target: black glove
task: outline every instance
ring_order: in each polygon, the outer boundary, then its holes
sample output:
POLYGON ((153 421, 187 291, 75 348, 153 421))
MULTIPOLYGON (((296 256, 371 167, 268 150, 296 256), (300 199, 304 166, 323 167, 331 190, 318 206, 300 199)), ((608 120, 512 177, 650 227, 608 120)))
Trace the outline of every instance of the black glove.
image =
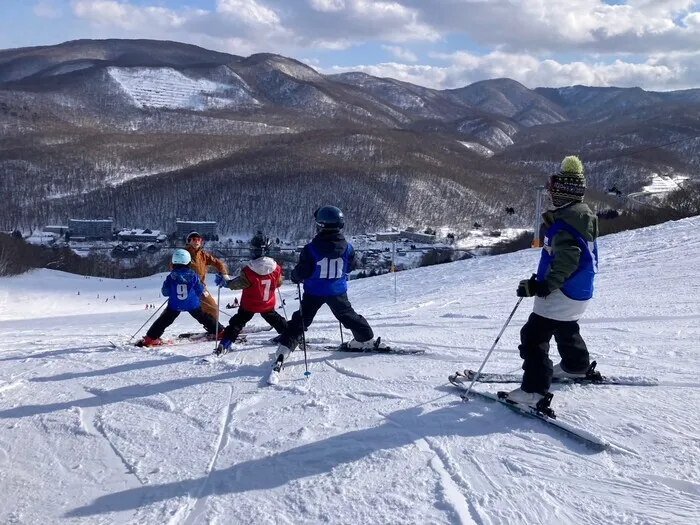
POLYGON ((530 279, 520 281, 516 293, 518 297, 531 297, 536 295, 539 297, 547 297, 550 293, 545 281, 537 281, 536 274, 533 274, 530 279))
POLYGON ((303 279, 299 278, 296 273, 297 272, 292 271, 290 278, 293 284, 301 284, 303 283, 303 279))

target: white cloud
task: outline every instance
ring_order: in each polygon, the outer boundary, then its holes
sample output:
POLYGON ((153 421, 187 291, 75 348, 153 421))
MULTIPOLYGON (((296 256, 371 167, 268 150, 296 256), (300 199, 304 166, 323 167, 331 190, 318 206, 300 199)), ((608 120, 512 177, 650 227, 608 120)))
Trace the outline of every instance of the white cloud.
POLYGON ((217 5, 216 12, 241 21, 242 23, 254 26, 280 26, 280 19, 275 11, 254 0, 218 0, 217 5))
POLYGON ((403 48, 399 46, 387 45, 382 45, 382 48, 386 50, 390 53, 396 58, 403 61, 408 62, 415 62, 418 60, 416 54, 407 49, 403 48))
POLYGON ((35 15, 39 17, 46 18, 59 18, 62 14, 61 8, 57 5, 55 0, 41 0, 35 4, 32 9, 35 15))
POLYGON ((455 87, 486 78, 505 76, 518 80, 529 86, 585 84, 596 85, 640 85, 645 88, 664 89, 696 86, 699 80, 700 17, 698 0, 631 0, 619 5, 610 5, 600 0, 284 0, 216 0, 210 10, 166 7, 169 3, 152 0, 72 0, 73 14, 107 32, 139 38, 165 38, 184 41, 241 55, 264 51, 300 57, 315 51, 340 51, 362 43, 380 46, 396 61, 352 68, 434 87, 455 87), (407 43, 420 42, 423 50, 432 42, 440 42, 441 49, 448 49, 452 34, 473 41, 486 51, 481 55, 464 50, 433 56, 434 64, 420 65, 407 43), (577 58, 563 60, 564 53, 577 58))
POLYGON ((172 9, 155 5, 137 5, 127 0, 72 0, 73 14, 98 26, 112 26, 131 31, 137 36, 152 35, 155 30, 183 31, 191 39, 219 41, 218 49, 225 48, 231 40, 244 39, 249 47, 266 46, 267 50, 280 52, 308 48, 343 49, 358 43, 374 40, 393 42, 405 42, 418 40, 435 41, 441 37, 440 33, 418 20, 418 12, 397 2, 369 0, 217 0, 214 11, 183 9, 172 9))
POLYGON ((631 87, 640 85, 653 90, 682 89, 697 86, 700 81, 700 52, 683 54, 671 57, 654 57, 640 64, 617 60, 611 63, 586 63, 578 61, 564 64, 551 59, 540 60, 526 54, 510 54, 496 51, 483 56, 462 52, 439 57, 451 61, 449 66, 411 65, 390 62, 381 64, 344 67, 321 68, 320 72, 328 74, 352 71, 362 71, 378 77, 390 77, 437 89, 457 88, 485 79, 507 77, 519 81, 529 88, 540 87, 558 87, 579 84, 586 85, 631 87))
POLYGON ((72 4, 73 13, 77 16, 99 26, 114 26, 131 31, 142 31, 146 29, 173 30, 183 25, 190 17, 201 15, 201 11, 193 11, 185 13, 178 13, 172 10, 157 6, 138 7, 126 2, 119 2, 115 0, 74 0, 72 4))
POLYGON ((309 4, 311 8, 317 11, 324 12, 333 12, 343 10, 345 7, 345 0, 309 0, 309 4))
POLYGON ((648 53, 681 48, 689 51, 697 49, 700 36, 698 29, 677 24, 676 19, 692 10, 699 3, 695 0, 631 0, 623 5, 609 5, 600 0, 531 0, 516 2, 505 0, 402 0, 406 6, 416 10, 420 21, 442 33, 463 33, 482 45, 495 46, 511 51, 546 52, 588 51, 626 53, 648 53))

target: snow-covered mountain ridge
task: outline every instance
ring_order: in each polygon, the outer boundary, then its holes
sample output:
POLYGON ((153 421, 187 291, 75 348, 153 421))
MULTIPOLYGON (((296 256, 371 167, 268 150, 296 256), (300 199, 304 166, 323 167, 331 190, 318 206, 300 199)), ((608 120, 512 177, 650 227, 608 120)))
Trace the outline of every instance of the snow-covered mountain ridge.
MULTIPOLYGON (((542 424, 485 401, 462 402, 445 380, 449 372, 479 366, 516 301, 515 287, 536 266, 538 250, 481 258, 350 282, 349 299, 388 343, 426 348, 424 356, 349 355, 309 350, 310 379, 304 379, 303 352, 295 352, 278 388, 262 386, 272 348, 263 344, 270 334, 250 334, 249 343, 213 365, 197 365, 197 358, 211 352, 212 344, 204 343, 149 350, 110 347, 107 340, 124 341, 154 313, 144 303, 160 304, 160 276, 124 281, 78 277, 44 269, 0 281, 0 480, 3 489, 0 522, 30 524, 214 523, 291 524, 331 523, 538 524, 688 524, 700 514, 699 358, 698 354, 700 282, 700 221, 699 217, 604 237, 600 241, 601 264, 595 298, 581 323, 583 336, 602 373, 658 377, 657 387, 553 386, 557 414, 608 438, 615 445, 611 451, 595 452, 542 424), (670 272, 669 261, 684 261, 670 272)), ((532 306, 526 299, 505 332, 484 371, 518 372, 518 333, 532 306)), ((339 341, 338 323, 324 307, 307 333, 311 341, 339 341)), ((188 316, 181 316, 166 334, 197 328, 188 316)), ((294 286, 282 287, 288 315, 296 306, 294 286)), ((222 303, 237 295, 225 290, 222 303)), ((477 385, 492 390, 511 385, 477 385)))
POLYGON ((597 211, 628 208, 628 201, 607 199, 605 192, 613 186, 624 195, 636 195, 658 177, 694 179, 700 167, 700 90, 654 93, 638 89, 572 87, 530 89, 509 78, 491 79, 455 89, 438 90, 357 72, 326 76, 296 59, 265 53, 242 57, 175 42, 139 40, 83 40, 53 46, 0 50, 0 152, 1 190, 12 205, 0 208, 0 230, 29 229, 66 221, 70 213, 92 218, 106 213, 125 228, 137 225, 166 229, 174 216, 213 220, 230 227, 229 209, 247 209, 234 227, 253 230, 252 219, 279 228, 278 217, 295 217, 289 230, 302 231, 301 216, 267 206, 248 213, 248 201, 266 199, 267 183, 303 177, 304 184, 284 184, 282 200, 311 203, 311 207, 331 201, 350 211, 363 210, 367 231, 396 226, 469 228, 475 221, 493 228, 529 226, 535 213, 532 195, 567 154, 578 153, 585 162, 591 201, 597 211), (182 197, 198 182, 198 192, 218 195, 221 184, 239 184, 239 177, 254 187, 230 196, 225 204, 199 206, 182 197), (437 191, 445 206, 432 207, 433 188, 456 187, 458 192, 437 191), (351 137, 365 135, 369 148, 357 148, 351 137), (408 210, 408 200, 427 202, 420 210, 408 210), (370 188, 370 205, 357 198, 370 188), (405 188, 426 192, 405 197, 405 188), (414 224, 396 224, 408 214, 414 224), (156 202, 167 202, 165 215, 156 202), (515 213, 506 217, 503 210, 512 208, 515 213), (466 203, 458 196, 471 195, 466 203))

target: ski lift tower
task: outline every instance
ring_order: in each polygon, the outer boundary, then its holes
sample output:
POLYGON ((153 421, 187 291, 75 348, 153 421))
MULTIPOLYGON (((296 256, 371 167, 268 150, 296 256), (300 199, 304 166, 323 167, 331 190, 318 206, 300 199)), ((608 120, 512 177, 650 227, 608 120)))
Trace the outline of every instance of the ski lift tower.
POLYGON ((536 204, 534 224, 534 235, 531 247, 536 248, 542 247, 542 244, 540 240, 540 227, 542 219, 541 218, 542 213, 541 211, 543 202, 546 197, 547 190, 544 188, 536 188, 536 204))

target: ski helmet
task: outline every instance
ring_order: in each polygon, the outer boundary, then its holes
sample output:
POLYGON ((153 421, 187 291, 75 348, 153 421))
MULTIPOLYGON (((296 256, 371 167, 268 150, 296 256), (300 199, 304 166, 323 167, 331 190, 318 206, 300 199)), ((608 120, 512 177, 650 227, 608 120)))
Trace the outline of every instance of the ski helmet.
POLYGON ((319 208, 314 212, 314 216, 318 231, 341 230, 344 226, 344 216, 342 211, 338 207, 328 205, 319 208))
POLYGON ((176 249, 173 253, 171 260, 173 265, 186 265, 190 264, 191 260, 191 255, 187 250, 183 249, 176 249))
POLYGON ((194 239, 200 238, 203 242, 203 238, 198 232, 194 231, 192 231, 187 235, 186 239, 186 243, 188 244, 194 239))
POLYGON ((251 245, 250 254, 252 258, 258 258, 269 254, 270 249, 272 244, 270 239, 262 233, 263 232, 258 231, 255 236, 251 239, 250 244, 251 245))

